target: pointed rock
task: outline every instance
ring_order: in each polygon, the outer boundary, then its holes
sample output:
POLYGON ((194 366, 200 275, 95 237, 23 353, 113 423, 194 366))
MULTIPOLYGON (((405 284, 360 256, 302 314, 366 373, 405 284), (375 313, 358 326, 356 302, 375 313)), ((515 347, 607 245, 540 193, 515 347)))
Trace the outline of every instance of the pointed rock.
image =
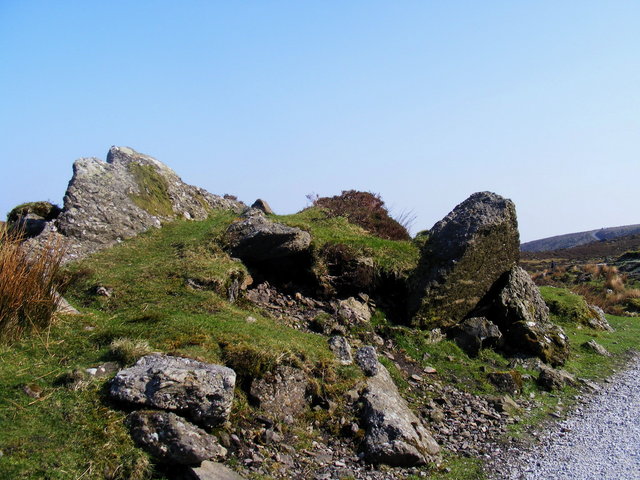
POLYGON ((517 263, 519 256, 519 237, 515 207, 512 201, 490 192, 480 192, 470 196, 430 230, 428 239, 421 249, 419 264, 410 281, 409 311, 415 325, 427 329, 451 327, 470 315, 478 303, 500 276, 517 263))

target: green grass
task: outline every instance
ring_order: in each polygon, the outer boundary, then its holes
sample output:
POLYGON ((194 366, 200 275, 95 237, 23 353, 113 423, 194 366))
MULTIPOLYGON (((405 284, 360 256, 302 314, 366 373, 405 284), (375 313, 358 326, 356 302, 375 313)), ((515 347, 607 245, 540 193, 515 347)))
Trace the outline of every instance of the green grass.
MULTIPOLYGON (((0 478, 38 479, 43 478, 149 478, 148 458, 133 446, 122 423, 125 414, 111 404, 105 396, 105 380, 93 380, 81 391, 72 391, 60 384, 59 379, 72 370, 83 370, 123 356, 113 352, 112 341, 123 338, 148 344, 151 349, 225 364, 235 369, 240 379, 261 374, 279 363, 290 363, 313 373, 321 371, 319 389, 338 394, 357 380, 351 371, 338 367, 324 337, 294 330, 266 317, 250 304, 231 304, 221 294, 230 278, 246 274, 244 266, 230 259, 217 245, 215 241, 234 218, 232 214, 217 211, 209 220, 201 222, 177 221, 139 236, 70 266, 67 274, 72 282, 66 297, 83 312, 83 316, 62 318, 44 332, 2 347, 0 351, 0 438, 0 478), (24 384, 37 385, 43 391, 41 399, 34 399, 21 392, 24 384), (111 290, 111 297, 101 297, 94 294, 96 284, 111 290), (196 290, 188 285, 187 278, 197 278, 205 287, 196 290), (255 323, 245 322, 249 314, 256 319, 255 323), (322 386, 322 377, 331 382, 330 386, 322 386)), ((233 413, 235 421, 251 414, 243 394, 239 391, 233 413)))
POLYGON ((362 228, 350 223, 343 217, 328 217, 321 208, 310 208, 296 214, 283 216, 274 216, 274 220, 295 227, 308 231, 312 237, 314 246, 318 249, 327 244, 342 244, 351 248, 360 255, 364 257, 371 257, 378 268, 398 275, 405 274, 416 267, 419 255, 418 248, 410 241, 387 240, 374 236, 362 228))

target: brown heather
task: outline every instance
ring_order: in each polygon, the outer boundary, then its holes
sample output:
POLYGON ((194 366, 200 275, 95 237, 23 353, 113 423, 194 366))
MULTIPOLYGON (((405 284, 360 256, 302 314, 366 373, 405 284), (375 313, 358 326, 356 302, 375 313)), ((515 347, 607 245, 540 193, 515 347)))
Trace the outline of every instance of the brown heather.
POLYGON ((0 342, 8 342, 17 339, 27 332, 45 329, 49 326, 59 303, 58 286, 58 274, 64 251, 60 243, 52 241, 38 249, 28 250, 21 242, 21 232, 9 231, 3 225, 0 229, 0 342))

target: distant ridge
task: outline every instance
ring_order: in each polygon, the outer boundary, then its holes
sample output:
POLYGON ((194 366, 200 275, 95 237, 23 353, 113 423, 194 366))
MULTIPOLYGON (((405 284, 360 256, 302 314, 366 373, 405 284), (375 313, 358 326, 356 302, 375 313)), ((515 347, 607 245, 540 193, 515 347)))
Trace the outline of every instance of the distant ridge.
POLYGON ((520 247, 521 251, 526 252, 539 252, 565 249, 596 242, 610 240, 629 235, 640 234, 640 224, 621 226, 561 235, 541 239, 523 243, 520 247))

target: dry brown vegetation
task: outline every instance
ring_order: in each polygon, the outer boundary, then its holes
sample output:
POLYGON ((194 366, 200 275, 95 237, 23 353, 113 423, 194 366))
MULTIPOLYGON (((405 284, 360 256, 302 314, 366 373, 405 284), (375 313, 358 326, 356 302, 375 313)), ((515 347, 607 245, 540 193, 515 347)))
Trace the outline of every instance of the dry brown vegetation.
POLYGON ((61 243, 54 241, 48 242, 43 248, 30 250, 21 243, 22 233, 18 231, 9 232, 3 225, 0 229, 0 341, 8 342, 19 338, 23 333, 34 330, 41 330, 48 327, 57 308, 60 298, 57 292, 59 285, 58 273, 64 252, 61 243))

